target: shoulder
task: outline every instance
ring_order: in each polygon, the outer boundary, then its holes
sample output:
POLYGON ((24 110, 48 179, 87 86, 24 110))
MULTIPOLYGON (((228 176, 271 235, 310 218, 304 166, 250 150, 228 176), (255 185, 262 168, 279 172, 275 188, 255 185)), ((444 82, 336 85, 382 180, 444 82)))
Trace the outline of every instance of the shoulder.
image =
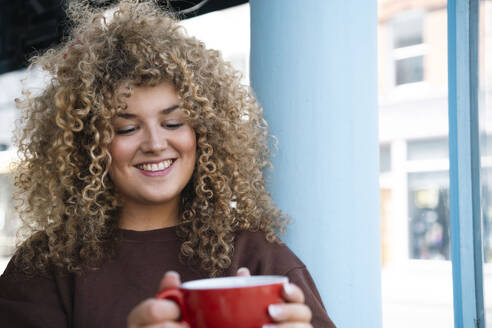
POLYGON ((0 276, 0 285, 7 283, 10 286, 14 286, 18 284, 23 284, 30 281, 34 281, 37 283, 46 282, 54 279, 53 273, 46 271, 38 271, 34 269, 25 267, 22 262, 16 261, 16 257, 20 253, 16 253, 9 261, 4 271, 0 276))
POLYGON ((43 231, 37 231, 32 234, 18 246, 7 266, 4 274, 8 276, 21 276, 44 275, 49 269, 47 258, 49 253, 48 239, 47 234, 43 231))
POLYGON ((232 266, 236 269, 240 267, 248 267, 252 274, 259 275, 257 274, 268 275, 272 274, 277 275, 286 275, 292 270, 305 267, 304 263, 282 242, 272 241, 267 240, 267 236, 264 232, 258 231, 241 231, 236 236, 234 248, 234 254, 232 260, 232 266))
POLYGON ((37 232, 32 235, 19 246, 7 265, 4 272, 0 276, 0 294, 12 288, 22 288, 24 290, 23 286, 29 285, 36 286, 43 286, 51 284, 55 281, 56 277, 55 270, 49 263, 46 255, 49 251, 47 237, 45 232, 37 232))
POLYGON ((3 274, 0 277, 0 327, 39 327, 41 322, 42 326, 57 327, 61 327, 66 326, 67 319, 66 315, 70 309, 63 304, 55 277, 50 274, 26 274, 23 269, 16 264, 14 260, 11 260, 3 274))

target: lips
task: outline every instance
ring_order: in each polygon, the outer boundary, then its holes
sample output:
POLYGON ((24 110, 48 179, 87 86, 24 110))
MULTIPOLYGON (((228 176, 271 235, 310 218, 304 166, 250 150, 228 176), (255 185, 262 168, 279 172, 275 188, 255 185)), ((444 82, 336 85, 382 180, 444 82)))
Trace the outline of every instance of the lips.
POLYGON ((158 162, 148 163, 144 163, 136 165, 137 168, 144 171, 151 172, 163 171, 171 166, 175 160, 176 159, 167 159, 169 160, 165 160, 158 162))

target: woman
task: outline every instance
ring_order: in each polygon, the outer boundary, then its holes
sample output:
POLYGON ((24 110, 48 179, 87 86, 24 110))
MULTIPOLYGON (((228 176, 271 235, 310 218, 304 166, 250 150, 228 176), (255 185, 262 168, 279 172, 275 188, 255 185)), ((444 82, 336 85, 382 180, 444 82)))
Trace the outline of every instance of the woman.
POLYGON ((249 90, 239 84, 240 76, 229 64, 223 62, 218 52, 206 49, 202 43, 185 35, 176 22, 151 2, 137 3, 123 0, 109 19, 85 6, 72 4, 69 10, 75 24, 69 40, 57 49, 48 51, 32 61, 51 74, 51 82, 41 94, 27 97, 19 106, 24 109, 22 131, 17 142, 21 159, 16 169, 17 207, 28 233, 0 280, 0 327, 186 327, 180 320, 179 308, 172 301, 152 299, 158 289, 176 287, 183 281, 207 277, 256 274, 276 274, 288 276, 291 282, 283 293, 286 303, 268 308, 276 327, 334 327, 324 309, 315 286, 305 266, 276 236, 286 221, 265 190, 262 170, 269 165, 268 131, 259 106, 249 90))

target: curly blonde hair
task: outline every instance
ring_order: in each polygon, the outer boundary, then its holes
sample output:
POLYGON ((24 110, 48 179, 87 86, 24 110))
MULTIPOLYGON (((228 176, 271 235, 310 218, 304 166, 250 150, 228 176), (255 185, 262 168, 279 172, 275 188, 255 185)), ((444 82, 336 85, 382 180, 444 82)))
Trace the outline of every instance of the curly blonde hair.
POLYGON ((114 133, 111 121, 118 111, 125 109, 124 99, 116 92, 123 82, 137 86, 154 85, 166 81, 173 83, 182 101, 182 106, 197 137, 197 160, 192 178, 183 192, 178 235, 182 241, 180 257, 197 265, 211 276, 217 276, 230 266, 235 233, 242 230, 259 230, 265 232, 269 241, 278 241, 278 233, 284 229, 286 218, 274 204, 265 187, 263 171, 270 164, 268 125, 262 117, 262 110, 248 87, 240 84, 241 75, 222 59, 218 51, 206 49, 203 43, 186 35, 175 19, 152 1, 142 2, 122 0, 108 20, 103 11, 74 1, 67 9, 74 23, 71 34, 63 44, 32 59, 32 64, 46 70, 51 76, 50 83, 40 95, 32 96, 27 92, 18 105, 23 110, 21 131, 17 139, 20 159, 15 172, 17 209, 28 232, 27 238, 20 246, 15 260, 28 272, 43 271, 53 268, 76 273, 86 268, 96 268, 114 252, 115 241, 118 237, 118 211, 121 205, 108 172, 111 161, 109 149, 114 133))

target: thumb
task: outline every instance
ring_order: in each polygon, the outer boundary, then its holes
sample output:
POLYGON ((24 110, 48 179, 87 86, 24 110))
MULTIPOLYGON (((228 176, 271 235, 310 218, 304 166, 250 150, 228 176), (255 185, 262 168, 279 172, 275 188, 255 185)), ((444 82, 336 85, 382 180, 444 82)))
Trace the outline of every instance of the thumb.
POLYGON ((180 276, 177 272, 173 271, 167 271, 160 282, 159 290, 163 290, 173 288, 178 288, 181 284, 180 276))
POLYGON ((245 267, 240 267, 242 268, 239 268, 236 274, 236 276, 249 276, 251 275, 249 269, 245 267))

